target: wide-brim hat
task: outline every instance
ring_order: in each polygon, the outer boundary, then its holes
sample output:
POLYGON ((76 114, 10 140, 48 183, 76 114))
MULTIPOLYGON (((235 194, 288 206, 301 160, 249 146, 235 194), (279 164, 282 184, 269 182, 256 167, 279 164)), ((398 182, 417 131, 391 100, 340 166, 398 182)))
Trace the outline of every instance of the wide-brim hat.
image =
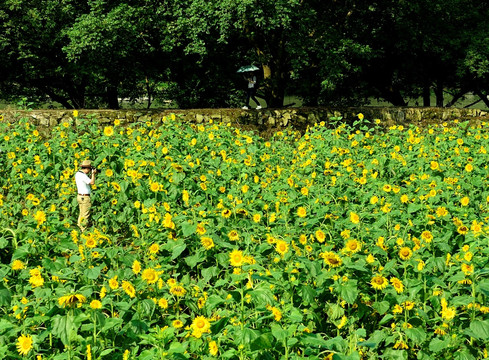
POLYGON ((81 167, 84 168, 91 168, 91 161, 89 160, 85 160, 81 163, 81 167))

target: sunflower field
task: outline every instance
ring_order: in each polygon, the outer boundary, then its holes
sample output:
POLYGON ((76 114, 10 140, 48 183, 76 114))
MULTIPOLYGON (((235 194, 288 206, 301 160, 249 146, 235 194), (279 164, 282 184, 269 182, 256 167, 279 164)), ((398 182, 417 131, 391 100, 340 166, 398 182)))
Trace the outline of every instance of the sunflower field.
POLYGON ((269 140, 223 123, 187 124, 170 115, 157 123, 123 123, 99 124, 97 119, 76 117, 44 132, 22 118, 12 124, 0 120, 0 312, 0 359, 126 359, 228 359, 233 360, 256 359, 480 359, 488 357, 489 330, 489 214, 488 123, 471 124, 464 122, 420 127, 399 125, 384 129, 378 120, 369 122, 360 114, 354 125, 317 123, 302 134, 289 130, 275 133, 269 140), (89 158, 99 169, 92 195, 91 227, 82 234, 77 226, 78 209, 74 176, 81 162, 89 158))

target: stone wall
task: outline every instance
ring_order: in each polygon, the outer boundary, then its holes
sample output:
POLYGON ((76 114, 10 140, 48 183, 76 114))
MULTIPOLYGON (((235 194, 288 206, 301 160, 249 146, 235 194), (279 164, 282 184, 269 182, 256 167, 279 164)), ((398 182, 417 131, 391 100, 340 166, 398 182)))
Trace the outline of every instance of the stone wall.
MULTIPOLYGON (((362 113, 366 119, 380 119, 384 125, 405 124, 412 123, 419 125, 436 122, 450 122, 456 119, 461 121, 468 120, 489 120, 488 112, 477 109, 437 108, 420 108, 371 107, 345 108, 304 107, 300 108, 267 109, 257 110, 225 109, 155 110, 78 110, 78 118, 96 118, 102 124, 111 123, 118 118, 122 123, 155 121, 159 121, 165 116, 175 115, 183 121, 187 122, 200 123, 209 121, 230 122, 239 126, 254 126, 260 128, 275 128, 292 127, 300 130, 317 122, 324 121, 328 122, 332 117, 337 118, 341 117, 343 121, 351 122, 357 119, 357 114, 362 113)), ((28 118, 33 123, 41 127, 52 127, 63 121, 75 119, 72 110, 32 110, 28 111, 14 110, 0 110, 0 120, 14 122, 20 118, 28 118)))

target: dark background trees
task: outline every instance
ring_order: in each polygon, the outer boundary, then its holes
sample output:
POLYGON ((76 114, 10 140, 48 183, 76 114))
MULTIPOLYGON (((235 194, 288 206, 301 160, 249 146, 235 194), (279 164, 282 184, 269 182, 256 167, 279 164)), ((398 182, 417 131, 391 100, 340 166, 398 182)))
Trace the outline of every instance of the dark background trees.
POLYGON ((245 83, 236 71, 241 65, 254 64, 260 67, 260 93, 270 107, 283 107, 285 94, 297 96, 306 105, 361 105, 374 98, 396 105, 450 106, 467 94, 476 94, 488 107, 489 65, 489 29, 485 24, 489 14, 489 5, 471 0, 354 1, 346 0, 167 0, 94 0, 83 2, 72 0, 4 0, 0 5, 0 97, 8 102, 24 96, 34 101, 54 100, 66 108, 101 107, 117 108, 123 98, 132 101, 144 98, 148 105, 169 100, 177 107, 229 107, 241 105, 245 83))

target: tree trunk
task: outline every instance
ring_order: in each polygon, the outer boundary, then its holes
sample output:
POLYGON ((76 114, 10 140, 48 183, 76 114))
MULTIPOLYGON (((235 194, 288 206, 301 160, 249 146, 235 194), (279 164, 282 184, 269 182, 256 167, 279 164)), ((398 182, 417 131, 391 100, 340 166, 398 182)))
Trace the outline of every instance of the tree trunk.
POLYGON ((437 83, 435 88, 436 104, 437 107, 443 107, 444 100, 443 97, 443 84, 441 80, 440 79, 437 83))
POLYGON ((425 107, 430 107, 431 105, 431 91, 430 86, 429 84, 425 84, 422 91, 423 105, 425 107))
POLYGON ((391 87, 390 88, 384 89, 384 94, 383 96, 385 100, 389 102, 394 106, 405 106, 407 105, 399 90, 395 88, 391 87))
POLYGON ((477 94, 487 107, 489 107, 489 102, 488 95, 479 90, 476 90, 475 93, 477 94))
POLYGON ((116 86, 110 85, 111 86, 107 86, 106 95, 109 110, 110 109, 119 109, 118 95, 117 88, 116 86))
POLYGON ((452 100, 449 101, 446 105, 446 107, 451 107, 468 92, 464 89, 461 89, 458 93, 453 96, 452 100))
POLYGON ((148 100, 147 107, 147 109, 150 109, 152 101, 152 93, 150 84, 147 75, 146 77, 146 88, 148 100))

